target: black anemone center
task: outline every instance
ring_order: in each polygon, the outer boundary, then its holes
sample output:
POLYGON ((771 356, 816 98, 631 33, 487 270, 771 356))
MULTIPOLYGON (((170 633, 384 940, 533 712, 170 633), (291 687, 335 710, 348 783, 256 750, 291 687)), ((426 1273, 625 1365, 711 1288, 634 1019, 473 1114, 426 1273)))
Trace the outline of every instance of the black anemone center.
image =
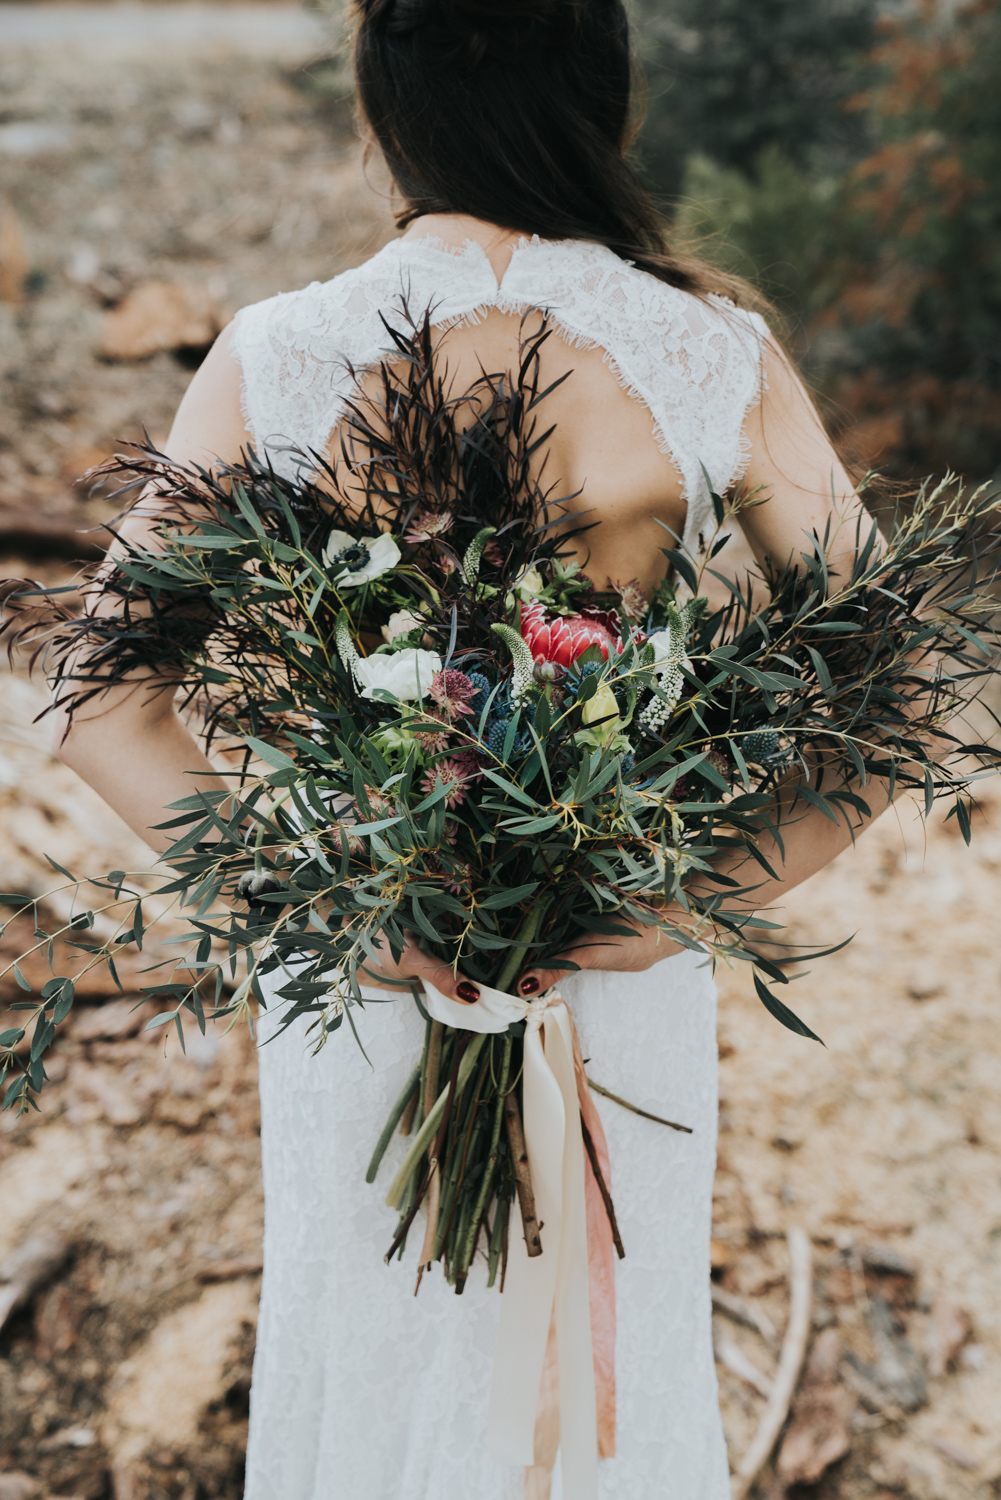
POLYGON ((357 571, 365 567, 370 559, 370 550, 362 541, 355 541, 336 556, 335 563, 346 566, 349 571, 357 571))

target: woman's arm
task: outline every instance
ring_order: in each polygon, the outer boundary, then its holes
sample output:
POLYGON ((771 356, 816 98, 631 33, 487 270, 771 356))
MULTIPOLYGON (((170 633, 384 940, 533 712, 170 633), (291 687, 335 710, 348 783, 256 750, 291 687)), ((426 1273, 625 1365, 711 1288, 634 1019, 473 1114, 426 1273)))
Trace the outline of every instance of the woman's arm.
MULTIPOLYGON (((57 706, 53 712, 52 751, 100 794, 142 839, 161 852, 169 848, 170 838, 154 826, 169 819, 168 805, 198 790, 216 790, 225 785, 176 712, 174 683, 152 673, 136 673, 126 682, 104 691, 70 717, 57 706)), ((223 332, 194 377, 182 401, 166 446, 167 455, 178 462, 208 464, 219 458, 234 462, 250 440, 241 411, 239 366, 230 352, 228 329, 223 332)), ((122 541, 147 547, 156 545, 155 523, 161 512, 153 496, 135 506, 121 527, 122 541)), ((109 564, 126 549, 116 542, 108 551, 109 564)), ((98 602, 97 611, 114 607, 110 602, 98 602)))
MULTIPOLYGON (((835 575, 839 562, 850 571, 859 535, 863 541, 869 528, 852 482, 828 438, 814 406, 789 361, 775 344, 768 344, 764 356, 765 387, 761 401, 749 414, 744 428, 750 454, 744 482, 748 490, 760 490, 762 500, 741 512, 741 525, 761 570, 783 568, 801 550, 812 551, 811 534, 823 535, 830 522, 831 540, 828 551, 835 575)), ((759 848, 779 878, 768 877, 758 862, 740 849, 715 861, 715 871, 755 890, 741 899, 727 898, 727 907, 752 912, 780 906, 784 896, 839 855, 888 806, 887 784, 872 778, 864 791, 871 815, 854 814, 850 828, 842 819, 836 825, 818 808, 795 797, 796 783, 791 781, 776 798, 776 820, 781 826, 781 843, 770 835, 759 839, 759 848)), ((637 925, 636 937, 617 939, 591 934, 567 954, 579 968, 636 972, 682 949, 655 929, 637 925)), ((523 994, 535 993, 557 982, 567 972, 556 967, 527 969, 518 984, 523 994)), ((705 879, 693 882, 693 892, 706 897, 727 889, 705 879)), ((683 925, 686 917, 679 907, 672 913, 683 925)))
MULTIPOLYGON (((53 751, 78 774, 152 847, 162 852, 168 851, 172 839, 155 825, 169 820, 168 805, 199 790, 220 790, 226 785, 175 710, 176 687, 168 680, 151 673, 136 674, 127 682, 108 689, 71 716, 57 707, 53 712, 53 751)), ((165 450, 174 462, 209 466, 217 461, 236 462, 251 440, 241 409, 241 371, 231 352, 229 328, 222 333, 191 382, 179 408, 165 450)), ((460 992, 469 983, 410 942, 397 964, 386 946, 382 977, 405 981, 426 976, 447 996, 468 1003, 476 998, 475 986, 460 992)), ((121 527, 122 540, 145 547, 156 546, 156 521, 163 513, 152 496, 135 507, 121 527)), ((110 561, 125 548, 113 544, 108 555, 110 561)), ((96 607, 112 608, 110 601, 96 607)))

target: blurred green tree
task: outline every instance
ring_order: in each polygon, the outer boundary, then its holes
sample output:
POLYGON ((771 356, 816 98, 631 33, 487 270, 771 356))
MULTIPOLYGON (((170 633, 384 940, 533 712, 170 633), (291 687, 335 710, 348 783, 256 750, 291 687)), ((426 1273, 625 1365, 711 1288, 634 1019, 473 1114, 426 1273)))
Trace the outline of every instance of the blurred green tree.
POLYGON ((983 478, 1001 466, 1001 0, 977 0, 948 10, 927 0, 917 11, 880 21, 875 43, 859 74, 860 89, 843 93, 838 109, 863 123, 871 144, 861 160, 835 168, 847 137, 833 151, 805 138, 798 152, 786 139, 774 139, 747 164, 705 150, 688 156, 675 233, 723 266, 755 280, 787 317, 796 351, 844 426, 851 426, 858 459, 904 475, 949 467, 983 478))
POLYGON ((754 177, 763 150, 776 147, 802 168, 819 158, 842 166, 865 147, 865 120, 845 113, 844 102, 859 86, 860 58, 872 44, 875 0, 637 0, 637 46, 648 78, 648 112, 641 142, 641 158, 650 181, 669 197, 681 189, 687 160, 695 153, 754 177))

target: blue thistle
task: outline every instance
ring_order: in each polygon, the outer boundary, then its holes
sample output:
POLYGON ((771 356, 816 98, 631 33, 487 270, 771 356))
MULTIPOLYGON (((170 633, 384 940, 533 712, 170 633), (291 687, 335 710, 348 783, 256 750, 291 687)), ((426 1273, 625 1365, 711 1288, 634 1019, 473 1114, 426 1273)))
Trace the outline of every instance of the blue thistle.
POLYGON ((485 675, 478 671, 471 671, 466 674, 476 689, 476 694, 469 702, 472 713, 478 720, 488 699, 493 686, 485 675))
POLYGON ((779 740, 778 732, 770 727, 750 732, 741 740, 741 749, 746 761, 754 764, 767 765, 780 757, 779 740))

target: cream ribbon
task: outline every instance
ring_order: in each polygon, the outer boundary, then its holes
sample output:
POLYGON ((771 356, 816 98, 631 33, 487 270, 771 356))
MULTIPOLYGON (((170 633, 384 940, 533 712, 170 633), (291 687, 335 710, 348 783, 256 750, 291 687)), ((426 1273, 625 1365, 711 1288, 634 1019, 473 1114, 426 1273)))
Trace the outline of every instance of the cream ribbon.
POLYGON ((425 980, 426 1007, 433 1018, 453 1027, 487 1034, 504 1032, 510 1023, 525 1020, 523 1092, 524 1129, 543 1247, 542 1255, 529 1258, 523 1236, 511 1233, 505 1292, 502 1301, 489 1407, 488 1444, 493 1455, 504 1463, 529 1467, 536 1463, 534 1438, 550 1323, 554 1324, 558 1359, 560 1433, 565 1500, 598 1500, 598 1441, 589 1298, 584 1155, 573 1048, 573 1022, 563 998, 553 993, 528 1000, 479 985, 481 999, 473 1006, 449 999, 425 980))

